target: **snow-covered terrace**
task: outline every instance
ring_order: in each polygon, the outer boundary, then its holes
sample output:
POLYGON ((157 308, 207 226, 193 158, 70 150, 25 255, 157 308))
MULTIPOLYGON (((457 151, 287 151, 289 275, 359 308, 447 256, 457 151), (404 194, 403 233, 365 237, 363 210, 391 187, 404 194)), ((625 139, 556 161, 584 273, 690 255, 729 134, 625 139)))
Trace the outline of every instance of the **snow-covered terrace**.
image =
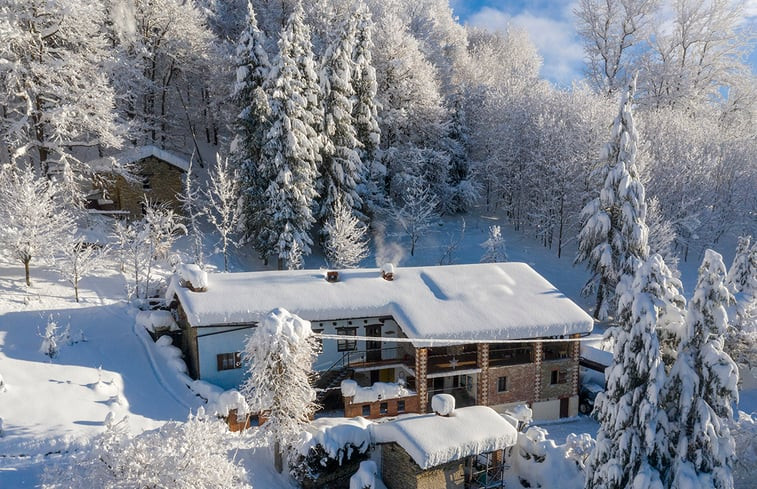
POLYGON ((371 424, 370 429, 374 443, 398 443, 422 469, 433 467, 455 460, 460 460, 472 455, 487 453, 514 445, 517 439, 517 431, 510 423, 488 406, 472 406, 455 410, 448 416, 440 416, 436 414, 414 415, 405 415, 388 422, 371 424))
POLYGON ((282 307, 306 319, 313 321, 369 317, 392 316, 416 346, 430 346, 423 339, 464 339, 472 341, 545 337, 591 332, 593 323, 591 317, 530 267, 522 263, 486 263, 461 265, 397 268, 392 281, 383 280, 379 269, 341 270, 337 282, 327 282, 325 271, 307 270, 208 274, 206 292, 194 292, 179 285, 179 277, 174 276, 167 293, 169 300, 176 294, 192 327, 259 322, 273 309, 282 307))

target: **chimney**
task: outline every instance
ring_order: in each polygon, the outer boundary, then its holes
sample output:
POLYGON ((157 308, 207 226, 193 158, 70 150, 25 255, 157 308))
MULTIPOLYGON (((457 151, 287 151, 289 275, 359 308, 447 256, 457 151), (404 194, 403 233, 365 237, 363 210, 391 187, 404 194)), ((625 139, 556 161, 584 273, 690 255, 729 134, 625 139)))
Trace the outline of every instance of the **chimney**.
POLYGON ((383 279, 389 281, 393 281, 394 279, 394 274, 395 272, 393 264, 389 263, 385 263, 381 268, 381 275, 383 279))
POLYGON ((326 280, 329 282, 337 282, 339 278, 339 272, 337 271, 327 271, 326 274, 326 280))

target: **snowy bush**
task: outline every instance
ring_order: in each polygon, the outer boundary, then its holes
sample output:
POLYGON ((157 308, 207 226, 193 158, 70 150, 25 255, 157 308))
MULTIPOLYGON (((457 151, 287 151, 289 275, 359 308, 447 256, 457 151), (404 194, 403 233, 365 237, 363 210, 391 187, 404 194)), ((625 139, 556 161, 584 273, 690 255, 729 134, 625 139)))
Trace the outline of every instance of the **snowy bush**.
POLYGON ((81 236, 67 235, 60 245, 60 251, 56 259, 54 267, 61 277, 70 283, 74 288, 76 302, 79 302, 79 282, 82 278, 91 274, 101 264, 103 259, 109 252, 109 247, 101 247, 91 243, 87 243, 81 236))
POLYGON ((330 213, 329 220, 325 222, 323 230, 325 237, 323 244, 324 251, 329 264, 332 268, 355 268, 368 254, 368 245, 366 235, 367 229, 353 213, 352 209, 343 203, 342 198, 337 198, 333 203, 333 207, 330 213))
POLYGON ((44 489, 65 489, 73 487, 97 487, 105 489, 141 489, 149 487, 159 489, 222 488, 250 488, 245 469, 229 456, 228 431, 223 423, 206 419, 200 411, 196 416, 191 415, 186 422, 168 422, 159 429, 132 436, 125 433, 124 421, 109 425, 106 431, 92 440, 89 444, 68 454, 61 463, 48 465, 42 477, 44 489))
POLYGON ((377 467, 375 461, 367 461, 361 462, 358 472, 353 475, 350 480, 350 485, 349 489, 373 489, 376 487, 377 467))
POLYGON ((518 438, 515 446, 511 447, 506 453, 506 461, 512 468, 505 474, 507 486, 539 488, 582 489, 584 485, 584 475, 583 468, 578 459, 583 458, 579 453, 589 449, 590 441, 590 436, 583 435, 573 438, 570 442, 560 446, 556 445, 553 440, 548 439, 548 433, 545 429, 533 426, 524 433, 518 433, 518 438))
POLYGON ((57 321, 51 315, 48 320, 44 333, 39 335, 42 337, 42 342, 39 351, 47 356, 51 359, 55 358, 59 351, 61 345, 70 343, 70 326, 68 325, 63 329, 59 331, 59 326, 57 321))
POLYGON ((734 489, 750 489, 754 487, 754 481, 757 480, 757 415, 739 412, 738 420, 731 422, 731 433, 734 437, 736 449, 736 460, 733 473, 734 481, 734 489))

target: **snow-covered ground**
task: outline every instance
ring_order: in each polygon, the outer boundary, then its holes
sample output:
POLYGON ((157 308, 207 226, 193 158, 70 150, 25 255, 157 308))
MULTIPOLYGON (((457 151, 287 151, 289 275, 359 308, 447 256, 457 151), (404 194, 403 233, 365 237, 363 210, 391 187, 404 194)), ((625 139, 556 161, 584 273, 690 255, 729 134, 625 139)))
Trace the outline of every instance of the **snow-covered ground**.
MULTIPOLYGON (((143 331, 134 327, 137 309, 125 301, 125 282, 115 262, 110 263, 95 277, 85 277, 80 284, 81 303, 74 302, 72 288, 41 263, 32 263, 32 288, 23 286, 23 269, 18 263, 0 262, 0 372, 6 388, 0 394, 0 487, 36 487, 44 466, 60 460, 61 452, 87 440, 104 430, 104 422, 109 413, 118 419, 128 415, 128 428, 135 433, 158 427, 167 420, 183 420, 203 403, 173 373, 169 360, 143 331), (51 359, 40 351, 43 333, 51 320, 58 324, 60 331, 69 328, 69 340, 61 339, 58 355, 51 359)), ((405 250, 410 249, 400 237, 391 237, 379 242, 363 266, 374 266, 390 261, 401 267, 445 263, 477 263, 485 250, 479 245, 487 238, 489 224, 502 224, 509 261, 525 261, 582 307, 587 308, 592 300, 579 296, 587 274, 583 268, 572 266, 573 249, 566 249, 562 259, 524 234, 513 232, 495 217, 469 216, 466 220, 466 231, 453 253, 445 255, 451 242, 459 239, 461 219, 445 219, 433 233, 421 240, 413 258, 405 250)), ((254 488, 287 487, 290 483, 274 472, 269 450, 240 449, 236 456, 246 468, 254 488)), ((557 444, 562 444, 569 433, 596 433, 597 425, 590 417, 579 417, 563 421, 540 424, 557 444)), ((240 253, 232 258, 232 270, 237 271, 267 269, 259 260, 240 253)), ((748 412, 757 412, 757 390, 742 392, 740 408, 748 412)), ((692 289, 696 263, 682 264, 686 293, 692 289)), ((309 269, 326 266, 321 256, 314 255, 305 260, 309 269)), ((221 265, 222 257, 214 254, 208 258, 212 265, 221 265)), ((185 238, 178 242, 178 249, 189 249, 185 238)))

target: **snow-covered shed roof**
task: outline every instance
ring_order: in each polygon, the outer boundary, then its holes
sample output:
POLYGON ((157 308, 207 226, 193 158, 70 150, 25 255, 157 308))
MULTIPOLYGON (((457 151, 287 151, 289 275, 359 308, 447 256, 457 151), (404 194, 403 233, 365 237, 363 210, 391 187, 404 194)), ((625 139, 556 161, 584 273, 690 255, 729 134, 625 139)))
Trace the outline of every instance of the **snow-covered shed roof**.
POLYGON ((149 157, 154 157, 180 169, 185 172, 189 169, 189 162, 184 158, 152 145, 145 146, 139 146, 126 149, 114 155, 100 158, 91 161, 89 164, 93 169, 101 171, 109 171, 113 169, 134 163, 149 157))
POLYGON ((314 270, 277 271, 208 274, 206 292, 195 292, 181 287, 177 276, 172 279, 166 298, 177 296, 192 327, 240 323, 259 322, 273 309, 280 307, 311 321, 392 316, 406 335, 417 346, 429 346, 423 339, 466 339, 474 341, 544 337, 589 332, 593 326, 593 319, 525 263, 496 263, 397 268, 392 281, 382 279, 379 269, 340 270, 338 282, 327 282, 324 271, 314 270))
POLYGON ((514 445, 517 439, 517 431, 510 423, 492 409, 485 406, 472 406, 454 410, 449 416, 440 416, 435 414, 413 415, 403 415, 392 421, 371 424, 370 429, 374 443, 396 443, 402 447, 423 470, 472 455, 487 453, 514 445))

